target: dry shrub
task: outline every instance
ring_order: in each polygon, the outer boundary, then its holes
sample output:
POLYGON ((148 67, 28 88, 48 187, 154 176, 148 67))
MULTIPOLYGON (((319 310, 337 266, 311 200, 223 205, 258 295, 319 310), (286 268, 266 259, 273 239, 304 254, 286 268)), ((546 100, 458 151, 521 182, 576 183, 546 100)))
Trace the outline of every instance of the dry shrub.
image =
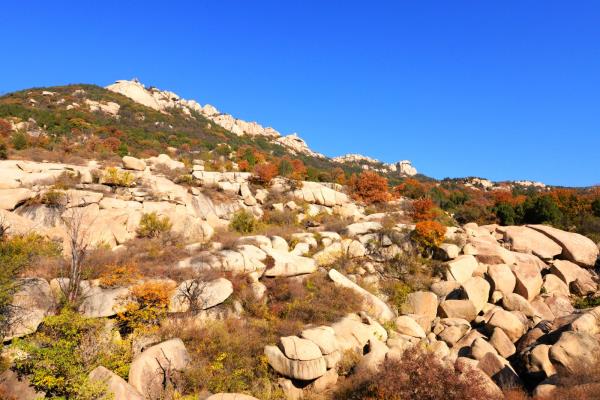
POLYGON ((361 360, 362 356, 359 352, 354 349, 348 349, 344 351, 340 360, 336 366, 337 373, 341 376, 347 376, 351 374, 356 366, 361 360))
POLYGON ((64 261, 61 256, 45 256, 39 258, 23 272, 22 277, 32 277, 43 278, 49 281, 54 278, 58 277, 62 270, 64 261))
POLYGON ((298 213, 297 212, 286 209, 282 211, 271 209, 267 209, 264 213, 262 220, 267 224, 281 226, 290 226, 297 225, 298 222, 297 217, 298 213))
POLYGON ((315 274, 301 281, 296 279, 277 278, 263 281, 267 287, 268 300, 267 305, 270 315, 279 319, 291 321, 299 321, 305 324, 330 324, 348 313, 360 311, 361 307, 361 298, 351 289, 337 286, 323 274, 315 274))
POLYGON ((181 176, 189 174, 188 170, 184 168, 180 168, 172 169, 163 164, 156 164, 153 168, 153 172, 157 175, 161 175, 172 181, 174 181, 181 177, 181 176))
POLYGON ((258 228, 256 233, 270 237, 273 236, 279 236, 285 239, 289 244, 291 237, 294 233, 302 232, 302 228, 297 224, 293 225, 279 225, 261 224, 258 228))
POLYGON ((214 184, 210 184, 202 186, 202 193, 215 203, 221 203, 234 202, 236 199, 236 195, 230 192, 226 192, 221 189, 218 185, 214 184))
MULTIPOLYGON (((400 254, 393 259, 388 261, 383 264, 384 276, 389 279, 397 280, 415 290, 428 290, 433 282, 434 278, 441 277, 444 269, 441 261, 422 258, 421 255, 414 251, 408 251, 400 254)), ((385 287, 385 281, 383 286, 385 287)))
POLYGON ((356 200, 369 204, 386 202, 391 199, 391 195, 389 192, 388 183, 386 178, 372 171, 364 171, 359 175, 352 175, 349 182, 350 195, 356 200))
POLYGON ((277 336, 264 321, 246 321, 238 319, 229 319, 222 321, 213 321, 201 324, 194 323, 188 320, 183 319, 167 329, 163 328, 161 332, 164 339, 175 337, 181 338, 190 352, 192 361, 189 368, 184 373, 184 394, 196 394, 209 391, 213 393, 223 392, 236 393, 247 393, 266 400, 285 399, 283 394, 276 383, 278 377, 269 366, 264 353, 264 346, 273 343, 277 340, 277 336))
POLYGON ((596 354, 595 361, 592 365, 581 365, 569 374, 560 374, 554 377, 555 381, 551 382, 559 387, 552 393, 555 399, 590 400, 600 398, 600 355, 596 354))
POLYGON ((370 374, 362 374, 351 378, 334 394, 334 399, 355 400, 409 400, 478 400, 488 398, 483 377, 471 371, 461 373, 446 365, 433 354, 415 348, 414 350, 405 352, 400 360, 387 360, 379 372, 370 374))
POLYGON ((215 231, 211 240, 213 242, 220 243, 223 249, 234 249, 236 245, 237 241, 242 235, 237 232, 222 228, 215 229, 215 231))

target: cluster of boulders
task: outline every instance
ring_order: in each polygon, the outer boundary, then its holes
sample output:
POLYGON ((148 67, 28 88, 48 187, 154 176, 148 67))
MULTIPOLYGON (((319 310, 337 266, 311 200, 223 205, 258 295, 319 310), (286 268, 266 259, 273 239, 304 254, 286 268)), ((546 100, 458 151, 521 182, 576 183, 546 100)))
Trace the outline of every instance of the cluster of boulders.
MULTIPOLYGON (((334 385, 338 377, 334 366, 340 360, 339 353, 354 348, 362 357, 357 368, 376 371, 387 358, 400 357, 404 351, 418 345, 424 346, 449 364, 462 371, 474 370, 482 377, 491 398, 502 398, 501 388, 524 385, 540 396, 551 396, 557 377, 590 367, 600 346, 600 307, 581 311, 573 309, 571 295, 589 295, 597 292, 599 279, 592 268, 598 258, 598 246, 584 236, 541 225, 520 227, 480 226, 468 224, 461 228, 451 228, 447 234, 449 242, 439 247, 447 261, 445 265, 446 279, 434 283, 430 290, 410 293, 399 316, 380 298, 360 287, 355 282, 334 269, 329 270, 329 277, 335 283, 353 290, 364 299, 364 317, 347 317, 330 327, 309 327, 296 336, 282 337, 278 344, 265 347, 265 353, 272 367, 283 376, 293 380, 282 383, 291 398, 301 398, 306 391, 318 392, 334 385), (387 332, 375 321, 393 323, 393 329, 387 332), (345 335, 350 326, 354 329, 350 341, 345 335)), ((348 226, 346 234, 373 235, 381 226, 376 222, 364 222, 348 226)))
MULTIPOLYGON (((216 228, 227 226, 236 211, 246 209, 256 216, 261 216, 269 192, 263 188, 252 189, 250 183, 251 173, 206 171, 199 160, 189 170, 180 162, 172 159, 166 154, 144 160, 128 156, 123 157, 123 168, 116 168, 116 174, 128 174, 132 183, 121 186, 109 180, 106 169, 93 162, 85 166, 24 161, 0 161, 0 211, 3 219, 14 229, 14 233, 25 232, 34 229, 47 235, 65 240, 66 234, 64 219, 76 210, 87 226, 96 227, 89 232, 91 245, 104 244, 114 248, 135 237, 142 215, 153 212, 169 218, 173 231, 182 235, 187 240, 208 241, 216 228), (193 187, 179 185, 160 173, 159 167, 190 174, 193 180, 193 187), (50 195, 56 194, 55 183, 66 176, 75 183, 69 189, 60 189, 60 207, 51 203, 50 195), (214 202, 204 190, 213 188, 230 196, 214 202)), ((344 193, 319 183, 305 182, 301 187, 292 192, 291 196, 308 204, 307 212, 309 216, 321 213, 337 213, 345 217, 360 218, 362 211, 352 203, 344 193)), ((275 181, 271 191, 286 194, 290 189, 286 180, 280 178, 275 181)))
MULTIPOLYGON (((399 316, 383 296, 361 287, 359 283, 377 287, 382 279, 382 265, 404 252, 413 225, 399 223, 384 229, 384 220, 392 215, 382 213, 365 215, 364 209, 351 201, 338 185, 307 182, 292 185, 283 178, 275 178, 269 190, 252 186, 250 173, 206 171, 200 160, 190 167, 164 154, 144 160, 126 156, 112 174, 123 175, 128 184, 116 185, 97 162, 83 166, 23 161, 0 161, 0 214, 13 233, 34 231, 67 241, 65 220, 76 211, 90 229, 90 245, 107 244, 115 251, 124 251, 127 241, 135 237, 143 214, 153 212, 169 218, 173 230, 186 239, 188 257, 177 261, 172 267, 212 274, 210 279, 190 279, 179 282, 162 279, 163 284, 173 287, 169 308, 171 314, 193 310, 205 318, 241 317, 243 310, 239 302, 230 307, 223 306, 235 291, 231 280, 214 275, 245 274, 256 301, 263 301, 267 290, 264 279, 305 277, 320 270, 335 284, 353 290, 363 301, 362 314, 349 315, 329 326, 308 326, 296 336, 286 336, 264 350, 271 367, 283 377, 279 382, 291 398, 301 398, 307 391, 320 392, 330 389, 338 380, 336 366, 350 350, 361 356, 356 370, 376 371, 386 358, 400 357, 404 351, 420 344, 457 369, 474 368, 487 383, 490 397, 499 397, 501 387, 523 383, 541 396, 553 392, 557 375, 568 374, 592 362, 592 355, 600 346, 600 309, 575 310, 572 299, 597 294, 599 280, 594 268, 598 258, 598 246, 584 236, 543 225, 509 226, 467 224, 447 229, 446 240, 435 252, 436 257, 444 260, 444 279, 434 282, 428 290, 409 294, 399 316), (227 225, 235 212, 244 209, 259 217, 267 206, 279 211, 292 210, 301 219, 332 213, 353 221, 338 233, 320 229, 292 234, 287 240, 279 236, 250 235, 239 238, 232 246, 209 241, 215 229, 227 225), (192 185, 177 184, 163 172, 172 171, 191 176, 192 185), (340 257, 356 261, 354 271, 345 271, 332 266, 340 257), (57 190, 63 194, 60 206, 50 203, 47 195, 57 190), (57 189, 55 184, 68 176, 71 187, 57 189), (211 200, 210 189, 228 195, 217 201, 211 200), (278 204, 268 200, 273 193, 285 200, 278 204)), ((154 375, 165 367, 184 368, 189 359, 182 342, 172 340, 148 349, 134 359, 128 383, 100 366, 89 377, 106 380, 116 398, 144 398, 146 390, 165 383, 154 375)), ((17 311, 4 341, 34 333, 45 316, 51 315, 68 281, 63 278, 52 279, 30 278, 21 280, 13 301, 17 311)), ((131 300, 131 288, 143 281, 107 288, 99 279, 80 283, 83 295, 79 310, 85 317, 102 318, 114 316, 131 300)), ((213 398, 235 398, 225 393, 213 398)))

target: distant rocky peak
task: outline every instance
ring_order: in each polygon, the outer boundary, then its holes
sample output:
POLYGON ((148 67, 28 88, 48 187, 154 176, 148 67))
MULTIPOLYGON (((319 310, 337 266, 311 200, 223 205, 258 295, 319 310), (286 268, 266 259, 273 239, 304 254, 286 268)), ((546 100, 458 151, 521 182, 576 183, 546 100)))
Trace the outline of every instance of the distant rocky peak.
POLYGON ((417 174, 416 168, 412 166, 411 161, 407 160, 399 161, 395 163, 385 163, 379 160, 359 154, 351 154, 353 153, 333 158, 333 161, 345 164, 359 164, 364 170, 371 170, 384 173, 397 172, 402 175, 413 176, 417 174))

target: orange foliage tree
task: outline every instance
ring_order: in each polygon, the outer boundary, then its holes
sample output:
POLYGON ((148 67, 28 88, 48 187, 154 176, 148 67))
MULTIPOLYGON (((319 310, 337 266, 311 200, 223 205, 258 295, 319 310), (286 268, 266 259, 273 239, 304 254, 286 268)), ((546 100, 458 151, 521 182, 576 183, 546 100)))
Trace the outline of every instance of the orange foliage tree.
POLYGON ((404 182, 394 188, 394 192, 398 195, 404 196, 409 198, 416 199, 421 198, 426 196, 428 191, 430 188, 426 185, 413 178, 405 178, 404 182))
POLYGON ((343 185, 346 183, 346 176, 344 170, 340 167, 335 167, 331 172, 331 178, 333 182, 343 185))
POLYGON ((429 253, 435 248, 442 244, 446 233, 446 227, 436 221, 422 221, 417 223, 412 235, 412 239, 420 250, 425 253, 429 253))
POLYGON ((265 185, 270 185, 271 181, 278 173, 278 168, 276 164, 270 162, 261 163, 256 165, 254 169, 254 179, 259 183, 265 185))
POLYGON ((391 200, 391 195, 389 192, 387 179, 371 171, 363 171, 359 176, 353 174, 349 182, 349 187, 351 195, 354 199, 369 204, 385 202, 391 200))
POLYGON ((292 176, 291 174, 292 179, 299 180, 303 180, 306 178, 307 172, 307 168, 301 160, 295 159, 291 160, 292 172, 292 176))
POLYGON ((248 161, 244 159, 238 162, 238 167, 240 171, 246 172, 250 171, 250 166, 248 161))
POLYGON ((431 220, 435 218, 435 205, 433 201, 429 198, 416 199, 418 200, 413 201, 411 209, 411 217, 416 221, 422 221, 431 220))
POLYGON ((12 130, 11 125, 7 120, 3 119, 0 118, 0 136, 8 136, 11 132, 12 130))

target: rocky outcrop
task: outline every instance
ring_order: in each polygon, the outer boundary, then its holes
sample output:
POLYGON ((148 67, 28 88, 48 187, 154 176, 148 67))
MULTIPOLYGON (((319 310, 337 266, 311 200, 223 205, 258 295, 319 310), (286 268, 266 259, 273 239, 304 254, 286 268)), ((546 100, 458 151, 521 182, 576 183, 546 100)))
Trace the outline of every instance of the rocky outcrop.
POLYGON ((172 339, 150 347, 136 357, 131 363, 128 380, 129 384, 135 388, 143 397, 152 399, 157 398, 162 392, 165 384, 170 383, 165 381, 166 377, 171 376, 187 367, 190 361, 190 357, 184 344, 180 339, 172 339))
POLYGON ((327 365, 325 360, 322 355, 312 359, 305 360, 291 359, 284 354, 278 346, 265 346, 265 355, 273 369, 282 375, 293 379, 306 380, 313 380, 325 374, 327 370, 327 365))
POLYGON ((9 319, 8 330, 4 338, 5 341, 24 336, 35 332, 45 317, 51 314, 54 310, 55 303, 49 283, 45 279, 37 278, 26 278, 17 281, 17 290, 13 297, 12 304, 9 311, 9 319))
POLYGON ((144 397, 131 385, 126 381, 111 371, 102 366, 98 366, 89 373, 88 377, 91 382, 99 382, 106 387, 106 394, 110 395, 112 400, 144 400, 144 397))
POLYGON ((171 298, 169 306, 169 312, 185 312, 189 310, 205 310, 220 304, 227 300, 233 292, 233 286, 231 282, 224 278, 219 278, 210 281, 192 280, 186 280, 181 283, 175 291, 171 298))
POLYGON ((593 267, 596 263, 600 251, 594 242, 585 236, 575 233, 567 232, 545 225, 529 225, 528 227, 542 233, 553 240, 562 247, 562 256, 568 260, 584 267, 593 267))
POLYGON ((390 321, 395 317, 394 313, 385 302, 353 282, 334 269, 331 269, 328 274, 330 279, 337 284, 350 289, 354 291, 362 297, 365 307, 379 320, 383 322, 390 321))

